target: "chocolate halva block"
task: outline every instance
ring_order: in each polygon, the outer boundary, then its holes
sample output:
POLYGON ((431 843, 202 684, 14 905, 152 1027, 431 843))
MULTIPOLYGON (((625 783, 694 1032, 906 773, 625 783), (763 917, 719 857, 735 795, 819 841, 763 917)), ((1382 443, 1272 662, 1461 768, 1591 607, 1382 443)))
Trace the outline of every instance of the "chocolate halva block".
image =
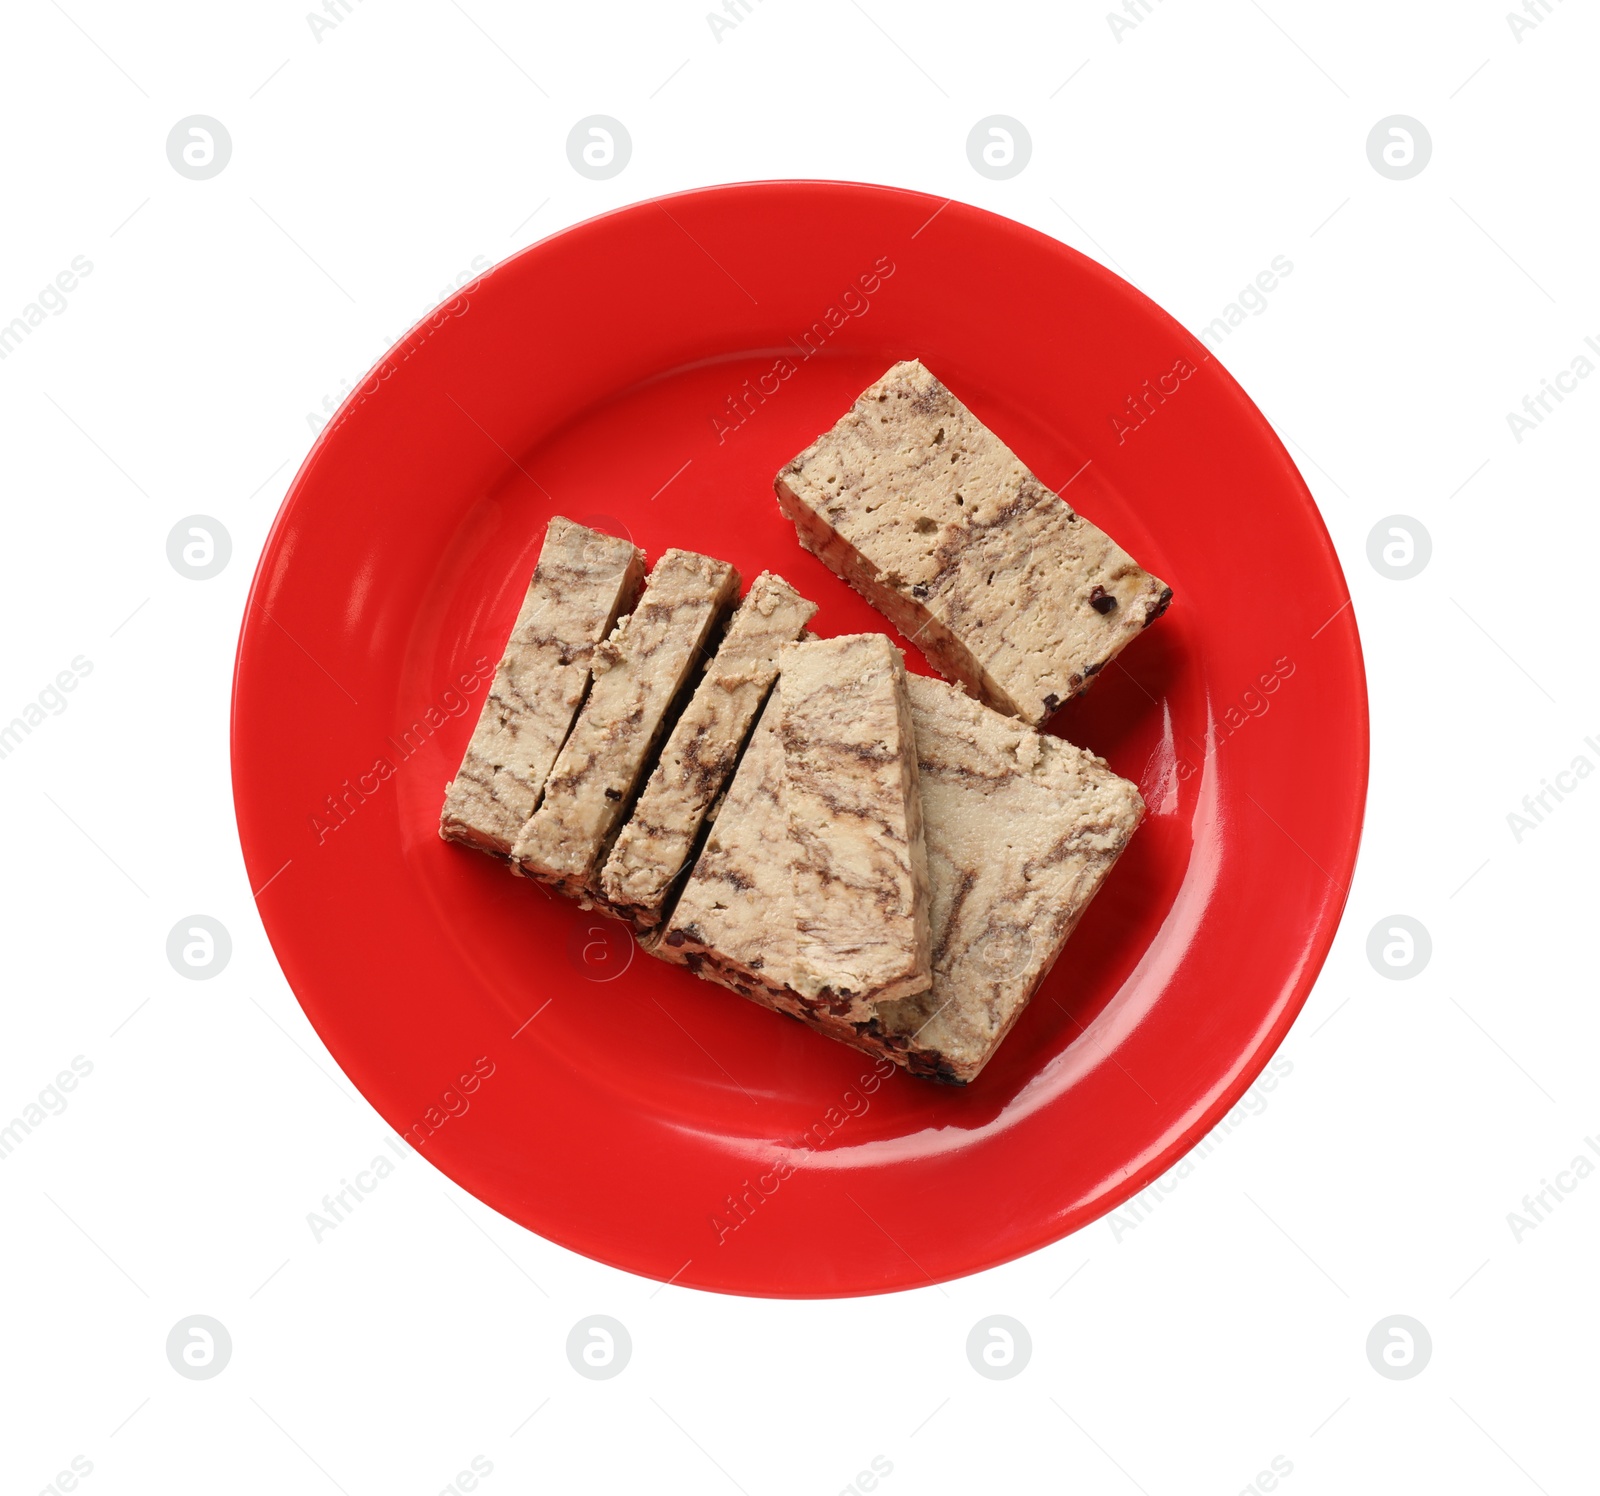
POLYGON ((917 748, 929 874, 933 982, 923 994, 879 1004, 866 1020, 853 1021, 801 996, 794 986, 795 942, 789 888, 792 848, 784 844, 782 755, 768 707, 713 830, 655 953, 865 1052, 888 1057, 919 1077, 966 1085, 982 1071, 1043 981, 1144 815, 1138 790, 1089 753, 993 712, 943 682, 910 675, 908 689, 917 748))
POLYGON ((658 923, 674 882, 685 871, 707 814, 730 780, 740 752, 777 674, 779 648, 800 636, 817 608, 777 575, 764 571, 752 584, 666 742, 658 762, 614 844, 600 878, 600 891, 607 905, 645 931, 658 923))
POLYGON ((590 691, 547 780, 541 804, 523 828, 512 850, 519 869, 589 904, 600 866, 685 688, 738 590, 739 576, 730 564, 683 550, 669 548, 653 566, 637 606, 592 653, 590 691))
POLYGON ((861 395, 836 425, 784 467, 774 480, 778 502, 804 544, 917 644, 934 668, 992 707, 1037 726, 1077 693, 1131 640, 1166 609, 1173 592, 1098 528, 1074 512, 919 361, 898 363, 861 395))
POLYGON ((791 849, 791 876, 796 945, 791 984, 803 998, 849 1018, 866 1018, 877 1002, 925 991, 931 981, 927 870, 916 754, 903 658, 883 634, 869 633, 784 645, 780 659, 782 685, 778 731, 784 753, 784 803, 791 849))
POLYGON ((547 778, 589 687, 591 655, 618 619, 634 606, 644 574, 645 553, 630 543, 554 515, 549 521, 536 567, 456 777, 447 786, 439 827, 441 836, 507 858, 519 832, 536 809, 547 778))

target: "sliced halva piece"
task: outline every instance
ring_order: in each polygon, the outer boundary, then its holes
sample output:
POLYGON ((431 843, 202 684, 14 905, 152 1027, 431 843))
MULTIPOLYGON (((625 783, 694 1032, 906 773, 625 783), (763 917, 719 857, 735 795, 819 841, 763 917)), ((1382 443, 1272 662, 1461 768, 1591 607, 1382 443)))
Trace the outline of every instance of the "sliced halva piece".
POLYGON ((780 647, 801 635, 817 608, 777 575, 764 571, 753 583, 664 746, 658 762, 611 851, 600 878, 600 891, 606 903, 644 930, 657 924, 674 880, 684 871, 709 809, 727 785, 751 727, 776 676, 780 647))
POLYGON ((899 362, 862 394, 842 420, 783 468, 774 481, 778 502, 804 544, 913 640, 935 668, 996 709, 1039 725, 1067 699, 1085 690, 1098 672, 1169 604, 1172 590, 1052 492, 920 362, 899 362))
POLYGON ((518 834, 534 811, 589 684, 591 655, 619 617, 633 607, 644 575, 645 554, 630 543, 555 515, 549 520, 540 556, 457 775, 447 787, 440 822, 440 836, 508 858, 518 834))
POLYGON ((739 576, 729 563, 671 548, 655 563, 637 606, 594 651, 590 692, 548 778, 542 803, 523 829, 512 851, 521 870, 586 901, 603 859, 684 688, 698 666, 701 654, 737 593, 739 576))
POLYGON ((643 940, 647 949, 778 1009, 803 1013, 807 1009, 791 986, 795 950, 790 845, 784 801, 784 753, 777 729, 781 711, 781 678, 772 690, 682 893, 656 937, 643 940))
POLYGON ((909 683, 920 770, 935 935, 933 987, 921 995, 880 1005, 866 1030, 914 1071, 963 1084, 975 1077, 994 1053, 1052 966, 1142 819, 1145 806, 1136 786, 1112 772, 1104 761, 1073 745, 998 715, 941 681, 911 676, 909 683))
POLYGON ((782 687, 779 732, 785 755, 785 806, 791 843, 796 951, 793 984, 803 999, 820 999, 830 1011, 852 1018, 868 1016, 875 1003, 924 991, 929 984, 928 880, 915 749, 902 655, 885 636, 874 632, 786 645, 781 652, 782 687))
POLYGON ((989 710, 942 682, 911 675, 908 687, 917 746, 930 884, 933 981, 926 993, 880 1005, 866 1021, 850 1021, 796 992, 792 902, 785 898, 792 848, 783 844, 782 755, 766 714, 656 953, 868 1053, 885 1055, 916 1075, 957 1085, 971 1082, 993 1055, 1054 963, 1144 815, 1139 791, 1092 755, 989 710))

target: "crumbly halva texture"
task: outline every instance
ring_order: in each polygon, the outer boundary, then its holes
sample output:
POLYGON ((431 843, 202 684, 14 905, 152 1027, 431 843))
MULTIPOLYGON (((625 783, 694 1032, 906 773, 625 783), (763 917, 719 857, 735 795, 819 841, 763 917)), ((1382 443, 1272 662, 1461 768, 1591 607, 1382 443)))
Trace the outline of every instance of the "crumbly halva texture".
POLYGON ((740 752, 777 674, 779 649, 802 634, 817 608, 777 575, 764 571, 752 584, 662 750, 658 762, 611 851, 600 878, 600 891, 607 905, 643 930, 657 925, 674 881, 685 869, 707 814, 730 780, 740 752))
POLYGON ((1092 682, 1094 676, 1169 605, 1173 591, 1046 486, 919 361, 896 363, 835 426, 783 468, 774 482, 779 504, 806 546, 913 640, 938 671, 996 709, 1037 725, 1092 682))
POLYGON ((876 1003, 925 991, 931 982, 927 871, 916 755, 903 657, 883 634, 869 633, 785 645, 781 651, 782 694, 778 729, 785 760, 784 804, 792 850, 791 871, 796 947, 792 984, 803 999, 819 999, 828 1010, 853 1020, 869 1017, 876 1003))
POLYGON ((645 572, 645 554, 629 542, 554 516, 548 523, 539 559, 456 777, 446 788, 439 835, 507 859, 520 830, 535 811, 549 774, 588 689, 592 651, 635 602, 645 572))
POLYGON ((915 1075, 951 1084, 969 1084, 988 1062, 1051 967, 1144 815, 1139 791, 1092 755, 993 712, 942 682, 911 675, 908 687, 917 745, 930 883, 933 983, 925 993, 880 1005, 868 1020, 853 1022, 803 998, 793 987, 795 951, 789 865, 792 849, 784 841, 783 766, 770 703, 713 830, 655 953, 868 1053, 886 1055, 915 1075))
POLYGON ((600 865, 701 654, 737 593, 740 578, 730 564, 690 552, 669 548, 652 568, 638 605, 593 652, 591 690, 549 775, 542 802, 515 842, 512 855, 522 870, 589 904, 600 865))

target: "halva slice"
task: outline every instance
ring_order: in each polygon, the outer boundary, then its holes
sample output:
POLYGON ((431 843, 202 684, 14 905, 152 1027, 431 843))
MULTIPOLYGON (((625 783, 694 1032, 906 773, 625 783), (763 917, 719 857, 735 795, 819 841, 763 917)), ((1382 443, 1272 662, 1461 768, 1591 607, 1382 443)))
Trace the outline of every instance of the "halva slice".
POLYGON ((784 752, 778 733, 782 685, 781 678, 767 701, 721 807, 678 900, 655 938, 643 940, 648 950, 781 1011, 803 1014, 808 1009, 791 987, 795 948, 790 845, 784 801, 784 752))
POLYGON ((883 634, 870 633, 785 645, 781 652, 781 714, 777 725, 785 759, 784 798, 790 840, 796 950, 792 984, 800 995, 846 1017, 865 1018, 876 1003, 925 991, 930 982, 927 872, 916 756, 903 658, 883 634))
POLYGON ((782 469, 774 482, 778 501, 804 544, 896 625, 941 673, 996 709, 1037 725, 1077 693, 1132 639, 1166 609, 1173 592, 1046 486, 919 361, 896 363, 837 424, 782 469))
POLYGON ((738 589, 739 576, 730 564, 683 550, 669 548, 653 566, 638 605, 593 652, 591 690, 547 780, 543 800, 514 845, 513 856, 523 871, 587 902, 598 870, 683 690, 738 589))
POLYGON ((913 675, 909 682, 921 778, 935 936, 932 987, 921 995, 880 1005, 866 1029, 913 1071, 962 1084, 974 1078, 992 1056, 1050 969, 1139 824, 1146 809, 1137 788, 1090 753, 992 712, 943 682, 913 675))
POLYGON ((440 822, 440 836, 508 858, 518 834, 535 810, 547 778, 589 687, 591 654, 620 616, 632 609, 644 575, 645 554, 630 543, 556 516, 549 519, 540 556, 457 775, 447 787, 440 822))
POLYGON ((953 1084, 969 1084, 988 1062, 1050 969, 1141 820, 1145 808, 1136 788, 1091 754, 988 710, 945 683, 912 675, 907 680, 917 747, 930 885, 933 982, 924 994, 880 1004, 865 1021, 850 1021, 796 992, 792 903, 785 899, 791 849, 783 844, 782 759, 769 705, 698 863, 654 952, 867 1053, 885 1055, 918 1076, 953 1084))
POLYGON ((801 635, 817 608, 777 575, 764 571, 753 583, 666 742, 658 762, 611 851, 599 881, 604 901, 643 930, 657 925, 675 879, 685 870, 708 811, 727 785, 747 737, 777 674, 779 649, 801 635))

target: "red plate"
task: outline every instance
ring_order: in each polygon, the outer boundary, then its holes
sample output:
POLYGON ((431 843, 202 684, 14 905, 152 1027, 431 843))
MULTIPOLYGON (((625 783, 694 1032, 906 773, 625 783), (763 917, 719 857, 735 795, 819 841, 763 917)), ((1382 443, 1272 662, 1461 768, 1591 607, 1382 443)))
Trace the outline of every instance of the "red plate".
POLYGON ((1237 1102, 1300 1010, 1335 932, 1357 853, 1369 759, 1363 662, 1341 570, 1304 482, 1254 404, 1178 323, 1107 270, 1039 233, 966 205, 882 187, 800 181, 720 187, 641 204, 562 232, 499 266, 412 332, 354 393, 302 467, 266 545, 240 633, 231 748, 241 842, 268 935, 305 1012, 345 1072, 391 1124, 468 1191, 540 1235, 619 1268, 708 1289, 786 1297, 870 1293, 947 1279, 1010 1260, 1092 1221, 1166 1169, 1237 1102), (437 817, 552 512, 627 533, 654 558, 670 544, 781 572, 820 604, 820 634, 890 627, 798 545, 772 498, 772 476, 895 360, 920 356, 1050 484, 1175 588, 1172 610, 1054 724, 1140 784, 1152 812, 1060 962, 981 1080, 965 1091, 874 1073, 872 1061, 633 949, 614 926, 437 837, 437 817))

